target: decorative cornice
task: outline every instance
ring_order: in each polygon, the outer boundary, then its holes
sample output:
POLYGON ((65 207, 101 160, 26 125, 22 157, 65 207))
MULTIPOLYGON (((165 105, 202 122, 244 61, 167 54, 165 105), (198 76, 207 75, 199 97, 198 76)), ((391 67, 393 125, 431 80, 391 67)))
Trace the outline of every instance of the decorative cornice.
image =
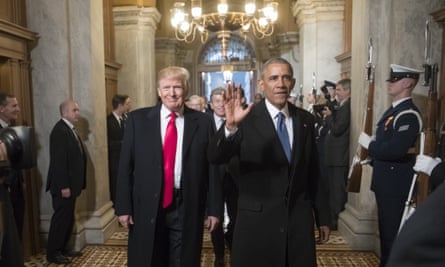
POLYGON ((37 33, 29 31, 28 29, 13 23, 0 19, 0 55, 10 58, 15 58, 17 59, 26 60, 29 51, 32 50, 36 46, 39 36, 37 33))
POLYGON ((344 14, 344 0, 299 0, 292 6, 292 13, 294 18, 296 18, 296 21, 299 28, 303 25, 309 23, 314 23, 320 21, 334 21, 343 20, 344 14))
POLYGON ((276 39, 277 39, 280 45, 295 45, 299 43, 299 33, 297 32, 288 32, 284 33, 281 33, 276 35, 276 39))
POLYGON ((142 7, 140 6, 149 7, 155 7, 156 5, 156 1, 154 0, 113 0, 112 2, 113 6, 137 6, 142 7))
POLYGON ((178 40, 177 40, 174 38, 165 38, 157 37, 155 41, 155 50, 158 51, 176 51, 178 47, 178 40))
POLYGON ((445 8, 440 10, 439 10, 432 13, 431 14, 436 22, 441 23, 439 24, 444 24, 445 22, 445 8))
POLYGON ((113 7, 114 22, 115 26, 135 25, 148 26, 156 29, 157 25, 160 21, 161 15, 157 9, 150 7, 146 8, 144 7, 127 6, 123 7, 113 7))
POLYGON ((0 19, 0 33, 5 33, 8 35, 10 35, 20 39, 23 39, 29 41, 36 41, 39 37, 37 33, 29 31, 29 30, 23 27, 13 23, 7 21, 2 19, 0 19))

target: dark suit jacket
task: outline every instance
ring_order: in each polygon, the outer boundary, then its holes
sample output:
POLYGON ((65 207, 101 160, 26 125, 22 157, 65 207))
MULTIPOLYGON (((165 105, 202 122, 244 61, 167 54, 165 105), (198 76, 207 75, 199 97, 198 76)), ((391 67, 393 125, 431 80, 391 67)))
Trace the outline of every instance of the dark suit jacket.
MULTIPOLYGON (((115 207, 116 215, 132 215, 135 224, 130 227, 128 246, 128 266, 151 266, 152 258, 161 256, 153 253, 155 245, 154 240, 159 209, 160 209, 163 195, 163 173, 162 142, 160 124, 160 112, 161 104, 154 107, 135 110, 129 114, 126 125, 120 160, 117 185, 117 193, 115 207)), ((204 214, 206 206, 207 191, 212 196, 216 190, 221 190, 219 186, 214 186, 215 180, 207 159, 207 147, 209 138, 213 133, 210 119, 206 114, 186 108, 184 108, 184 122, 182 168, 182 189, 184 214, 183 223, 181 261, 181 266, 200 266, 200 259, 203 231, 204 214)), ((223 205, 211 201, 208 205, 208 215, 217 216, 222 212, 218 209, 223 205)))
POLYGON ((445 176, 445 163, 440 163, 433 171, 431 178, 437 180, 441 180, 442 184, 420 205, 412 216, 406 222, 393 245, 387 265, 387 267, 415 267, 419 266, 426 267, 440 267, 445 266, 445 237, 444 233, 445 217, 445 186, 443 183, 445 176))
POLYGON ((289 266, 316 266, 315 257, 314 224, 312 208, 314 202, 319 208, 321 225, 328 225, 329 219, 326 196, 318 193, 320 187, 319 178, 319 167, 317 149, 315 144, 314 117, 308 112, 288 104, 293 123, 294 138, 293 143, 292 160, 289 164, 275 129, 274 123, 267 110, 263 100, 252 108, 250 112, 240 125, 235 135, 229 138, 225 137, 224 128, 220 129, 212 139, 209 145, 209 158, 212 163, 221 163, 228 162, 233 156, 238 157, 239 168, 238 173, 234 178, 237 185, 239 194, 237 216, 233 240, 232 255, 232 267, 257 266, 285 266, 287 255, 289 266))
POLYGON ((50 162, 47 180, 46 191, 50 190, 51 194, 61 196, 61 189, 66 188, 70 188, 72 196, 76 197, 80 195, 82 189, 85 189, 86 185, 86 161, 85 154, 83 150, 83 146, 80 147, 75 135, 68 125, 61 119, 55 125, 50 134, 50 162))
POLYGON ((350 99, 347 99, 343 105, 332 111, 334 113, 326 118, 326 123, 329 130, 327 135, 326 135, 324 151, 325 161, 326 166, 349 166, 349 146, 350 124, 351 109, 350 104, 350 99))
POLYGON ((124 130, 121 126, 119 122, 113 114, 114 113, 110 113, 107 117, 107 126, 108 148, 108 160, 110 183, 110 196, 112 201, 115 202, 115 192, 117 176, 119 160, 124 130))
POLYGON ((116 153, 117 151, 117 156, 119 155, 121 147, 124 131, 121 127, 118 120, 115 117, 111 112, 107 117, 107 134, 108 140, 109 152, 116 153))
POLYGON ((409 148, 414 147, 419 133, 420 126, 417 116, 413 113, 408 113, 397 117, 402 112, 409 110, 419 112, 411 98, 401 103, 395 107, 385 112, 377 124, 376 135, 376 140, 370 143, 368 150, 368 154, 372 159, 373 169, 371 189, 379 195, 403 197, 407 197, 414 172, 412 168, 415 162, 415 154, 408 154, 409 148), (398 118, 395 125, 394 122, 398 118))

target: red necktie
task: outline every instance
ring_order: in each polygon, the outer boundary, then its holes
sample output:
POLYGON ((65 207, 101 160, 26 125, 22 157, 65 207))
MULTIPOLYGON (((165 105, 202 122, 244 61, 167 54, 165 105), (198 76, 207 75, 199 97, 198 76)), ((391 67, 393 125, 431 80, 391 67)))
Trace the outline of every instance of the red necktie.
POLYGON ((178 135, 175 123, 176 115, 173 111, 170 115, 170 119, 166 129, 163 149, 164 163, 164 187, 163 208, 168 207, 172 202, 173 197, 174 179, 174 173, 176 152, 177 140, 178 135))

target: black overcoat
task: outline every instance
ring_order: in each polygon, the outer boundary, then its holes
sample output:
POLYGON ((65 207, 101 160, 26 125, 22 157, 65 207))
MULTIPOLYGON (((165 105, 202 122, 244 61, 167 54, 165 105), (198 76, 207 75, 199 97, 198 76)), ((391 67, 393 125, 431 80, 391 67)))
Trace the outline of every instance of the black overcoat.
POLYGON ((212 139, 209 146, 209 157, 212 163, 221 163, 229 161, 233 157, 237 157, 239 165, 238 173, 234 178, 239 194, 237 214, 232 251, 232 267, 259 266, 286 266, 286 260, 290 266, 316 266, 314 233, 313 206, 314 202, 318 207, 320 212, 321 225, 327 225, 329 221, 329 215, 325 195, 318 194, 320 186, 319 179, 319 169, 317 149, 315 144, 314 117, 308 112, 289 104, 289 113, 292 118, 294 135, 292 157, 291 163, 289 164, 276 132, 273 121, 267 110, 264 100, 254 106, 250 112, 240 125, 236 134, 230 138, 225 137, 224 128, 220 129, 212 139))
MULTIPOLYGON (((128 266, 151 266, 154 257, 159 257, 158 253, 154 253, 154 244, 158 210, 161 206, 163 187, 163 169, 162 142, 160 124, 160 114, 161 104, 154 107, 136 110, 130 113, 126 122, 118 172, 116 201, 115 205, 116 215, 132 215, 135 224, 130 227, 128 245, 128 266)), ((184 107, 184 127, 182 165, 182 187, 184 216, 183 223, 181 259, 181 266, 187 267, 200 266, 200 260, 207 192, 211 197, 216 191, 221 190, 220 185, 216 186, 215 181, 212 177, 215 170, 209 166, 207 158, 207 147, 209 139, 213 132, 210 118, 205 114, 184 107)), ((207 214, 216 216, 222 213, 219 209, 222 205, 213 201, 209 201, 207 214)))

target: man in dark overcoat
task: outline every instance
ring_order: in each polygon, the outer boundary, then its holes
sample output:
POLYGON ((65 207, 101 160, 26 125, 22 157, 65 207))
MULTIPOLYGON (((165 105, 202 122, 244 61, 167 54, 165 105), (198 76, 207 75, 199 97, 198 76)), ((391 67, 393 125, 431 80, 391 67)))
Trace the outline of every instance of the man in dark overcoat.
POLYGON ((230 84, 225 94, 225 104, 226 124, 213 137, 209 145, 209 158, 212 163, 222 164, 236 157, 238 161, 238 169, 234 178, 238 191, 238 207, 232 246, 231 267, 260 266, 316 266, 313 208, 313 204, 319 209, 322 241, 327 241, 329 234, 329 213, 325 194, 319 194, 319 167, 317 149, 315 144, 314 117, 308 112, 287 103, 287 98, 295 83, 292 66, 283 58, 274 58, 264 63, 261 79, 258 84, 266 98, 255 105, 251 104, 244 110, 241 101, 240 90, 230 84))
POLYGON ((186 108, 184 102, 189 90, 189 74, 186 69, 179 67, 168 67, 159 71, 158 82, 158 93, 162 103, 153 107, 140 109, 130 112, 126 125, 122 147, 118 174, 115 210, 123 227, 129 227, 128 254, 128 266, 148 266, 159 267, 168 266, 199 267, 200 262, 207 195, 208 197, 208 227, 211 232, 216 226, 219 220, 217 216, 222 213, 221 194, 221 185, 213 176, 215 171, 209 164, 207 158, 207 147, 209 138, 213 135, 211 120, 207 114, 186 108), (170 120, 177 130, 176 159, 174 163, 174 188, 168 188, 165 147, 170 120), (168 190, 173 190, 173 200, 169 201, 168 190))

